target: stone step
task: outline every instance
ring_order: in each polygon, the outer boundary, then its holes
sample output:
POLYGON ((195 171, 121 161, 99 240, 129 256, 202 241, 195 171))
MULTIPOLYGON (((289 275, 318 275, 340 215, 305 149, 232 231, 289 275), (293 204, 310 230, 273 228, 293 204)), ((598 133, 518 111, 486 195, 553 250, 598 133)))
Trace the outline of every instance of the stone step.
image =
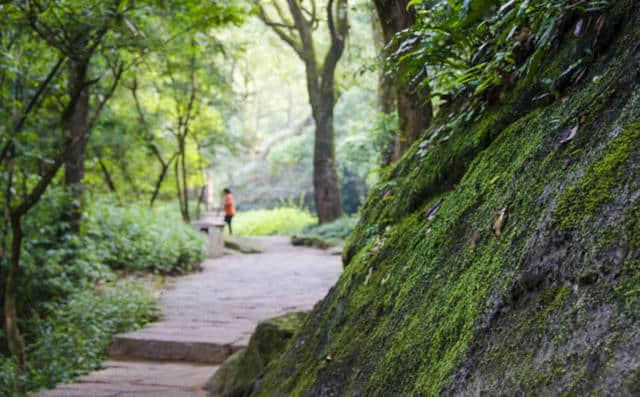
POLYGON ((181 362, 196 363, 214 365, 219 365, 232 354, 245 346, 226 344, 221 344, 213 342, 155 339, 151 338, 139 337, 124 334, 115 337, 108 349, 109 357, 114 360, 120 360, 124 361, 131 360, 160 361, 181 362))
POLYGON ((106 361, 99 370, 78 378, 71 384, 58 385, 55 390, 42 391, 32 395, 32 397, 115 397, 203 397, 208 395, 202 388, 205 383, 218 368, 214 366, 190 363, 127 361, 106 361))

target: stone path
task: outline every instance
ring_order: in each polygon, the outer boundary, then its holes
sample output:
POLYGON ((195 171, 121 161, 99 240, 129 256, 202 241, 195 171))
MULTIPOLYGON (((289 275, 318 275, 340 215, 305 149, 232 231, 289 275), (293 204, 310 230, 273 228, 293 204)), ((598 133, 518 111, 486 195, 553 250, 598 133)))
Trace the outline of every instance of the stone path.
POLYGON ((72 397, 79 396, 116 397, 148 396, 191 397, 204 395, 200 388, 215 371, 216 366, 233 352, 246 345, 253 330, 259 321, 290 312, 310 310, 327 292, 337 279, 341 270, 340 258, 315 249, 291 247, 287 237, 264 237, 252 239, 264 247, 264 253, 248 255, 231 255, 205 262, 203 272, 179 278, 162 296, 159 303, 162 311, 161 319, 139 331, 117 336, 108 353, 114 361, 105 361, 103 369, 78 379, 72 385, 62 385, 54 390, 38 393, 37 397, 72 397))

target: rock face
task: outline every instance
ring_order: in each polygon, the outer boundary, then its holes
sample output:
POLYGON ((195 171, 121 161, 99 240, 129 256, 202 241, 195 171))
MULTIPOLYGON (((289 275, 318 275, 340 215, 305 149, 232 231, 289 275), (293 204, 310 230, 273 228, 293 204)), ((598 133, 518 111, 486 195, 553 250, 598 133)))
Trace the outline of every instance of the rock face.
POLYGON ((209 381, 205 387, 209 392, 211 396, 238 397, 247 396, 254 390, 255 384, 264 372, 268 364, 277 359, 283 352, 288 342, 299 328, 306 317, 306 313, 292 313, 262 322, 256 328, 247 347, 235 353, 226 360, 209 381))
MULTIPOLYGON (((567 25, 531 81, 521 80, 500 104, 490 107, 478 121, 444 130, 447 140, 415 144, 371 193, 357 227, 344 250, 345 273, 324 300, 316 306, 288 350, 268 369, 256 396, 572 395, 639 395, 640 387, 640 5, 636 0, 616 0, 608 13, 577 38, 571 25, 567 25), (592 53, 586 76, 567 81, 558 78, 577 60, 585 58, 588 50, 592 53), (542 79, 556 80, 562 95, 551 104, 533 100, 543 92, 542 79)), ((443 110, 434 130, 446 125, 448 112, 443 110)))

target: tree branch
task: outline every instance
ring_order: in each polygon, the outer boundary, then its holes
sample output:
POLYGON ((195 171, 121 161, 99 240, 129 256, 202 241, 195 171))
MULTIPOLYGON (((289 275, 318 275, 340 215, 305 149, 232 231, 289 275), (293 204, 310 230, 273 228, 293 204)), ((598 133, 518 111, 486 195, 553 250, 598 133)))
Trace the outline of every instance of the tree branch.
POLYGON ((303 51, 302 46, 294 37, 290 36, 287 32, 282 29, 281 25, 286 25, 288 30, 289 29, 288 25, 285 23, 276 22, 271 19, 262 5, 257 4, 259 12, 258 15, 261 20, 275 32, 278 37, 286 43, 295 51, 298 56, 303 57, 303 51))
POLYGON ((334 79, 336 66, 344 51, 346 38, 348 31, 348 0, 338 0, 337 7, 337 21, 334 20, 333 11, 333 4, 334 0, 329 0, 327 7, 327 12, 329 28, 331 36, 331 46, 326 54, 323 66, 322 85, 323 92, 333 92, 334 88, 334 79))
POLYGON ((92 117, 89 122, 87 131, 91 131, 97 122, 99 116, 107 102, 112 97, 124 71, 124 66, 121 62, 113 73, 114 79, 111 86, 106 94, 100 102, 97 107, 92 117))
POLYGON ((10 211, 12 217, 18 219, 27 213, 40 199, 63 164, 69 153, 74 147, 74 146, 80 142, 80 139, 76 138, 69 143, 58 157, 41 178, 36 185, 22 201, 22 203, 10 211))
MULTIPOLYGON (((50 71, 43 81, 40 83, 35 95, 33 96, 15 127, 13 133, 16 135, 21 132, 28 116, 35 107, 38 102, 40 97, 44 92, 57 73, 66 58, 62 56, 50 71)), ((0 152, 0 164, 4 161, 5 157, 8 153, 9 149, 13 144, 13 140, 9 139, 8 141, 0 152)))

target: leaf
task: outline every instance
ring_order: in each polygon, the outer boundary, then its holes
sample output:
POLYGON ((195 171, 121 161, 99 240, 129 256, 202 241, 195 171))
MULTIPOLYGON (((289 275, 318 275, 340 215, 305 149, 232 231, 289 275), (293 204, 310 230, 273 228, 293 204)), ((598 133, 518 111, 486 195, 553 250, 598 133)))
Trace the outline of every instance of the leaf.
POLYGON ((471 248, 474 248, 479 238, 479 233, 477 229, 474 229, 472 232, 470 239, 470 244, 471 248))
POLYGON ((564 144, 574 139, 577 134, 579 128, 579 124, 577 124, 572 128, 570 128, 566 129, 560 133, 560 136, 558 141, 554 146, 556 149, 560 147, 564 144))
POLYGON ((582 19, 579 19, 575 26, 574 31, 574 35, 575 37, 579 37, 583 34, 582 33, 584 23, 584 19, 580 18, 582 19))
POLYGON ((492 228, 493 230, 495 235, 499 237, 502 233, 502 228, 503 230, 504 223, 507 217, 507 209, 506 207, 502 209, 501 209, 497 216, 493 226, 492 228))
POLYGON ((434 219, 437 213, 441 206, 441 201, 439 200, 434 206, 429 209, 425 215, 425 216, 429 221, 434 219))

